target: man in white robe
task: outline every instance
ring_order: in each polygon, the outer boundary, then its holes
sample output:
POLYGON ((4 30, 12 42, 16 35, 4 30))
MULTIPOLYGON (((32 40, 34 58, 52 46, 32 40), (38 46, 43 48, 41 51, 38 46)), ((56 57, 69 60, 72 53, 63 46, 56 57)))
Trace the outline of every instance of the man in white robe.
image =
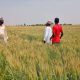
POLYGON ((44 33, 44 41, 43 39, 44 43, 48 43, 51 44, 52 42, 50 39, 50 38, 52 35, 52 30, 51 26, 52 22, 50 21, 49 20, 46 24, 46 25, 44 33))

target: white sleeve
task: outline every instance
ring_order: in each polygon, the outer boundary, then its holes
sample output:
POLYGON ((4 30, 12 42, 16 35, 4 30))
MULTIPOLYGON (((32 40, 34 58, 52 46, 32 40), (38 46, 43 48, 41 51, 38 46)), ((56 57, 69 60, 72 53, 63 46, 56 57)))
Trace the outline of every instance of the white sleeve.
POLYGON ((5 25, 4 27, 4 41, 7 42, 8 36, 7 37, 7 32, 5 28, 5 25))
POLYGON ((48 36, 48 28, 45 28, 44 35, 44 41, 46 41, 48 36))

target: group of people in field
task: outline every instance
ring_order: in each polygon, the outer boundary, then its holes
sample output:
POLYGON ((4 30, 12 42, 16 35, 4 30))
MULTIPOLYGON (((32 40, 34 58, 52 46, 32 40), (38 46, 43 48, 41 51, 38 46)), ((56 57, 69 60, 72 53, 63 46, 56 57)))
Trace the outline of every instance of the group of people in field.
MULTIPOLYGON (((63 35, 63 31, 62 27, 59 23, 59 18, 55 18, 54 23, 56 24, 51 27, 52 23, 53 22, 49 20, 45 25, 46 25, 44 33, 44 38, 43 42, 46 43, 52 44, 56 43, 60 43, 60 39, 61 39, 63 35)), ((0 41, 2 39, 6 44, 7 42, 8 36, 7 35, 7 31, 6 31, 3 18, 1 16, 0 21, 0 41)))
POLYGON ((60 39, 61 39, 63 35, 63 31, 62 27, 59 23, 59 18, 55 18, 54 21, 55 25, 52 26, 52 28, 51 28, 52 22, 50 20, 44 25, 46 25, 44 33, 44 38, 43 42, 45 43, 52 44, 56 43, 60 43, 60 39))

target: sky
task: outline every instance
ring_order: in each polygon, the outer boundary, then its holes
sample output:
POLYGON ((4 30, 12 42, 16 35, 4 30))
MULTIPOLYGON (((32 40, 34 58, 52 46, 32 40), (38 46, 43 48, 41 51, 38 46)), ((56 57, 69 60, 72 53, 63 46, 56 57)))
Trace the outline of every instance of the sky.
POLYGON ((50 21, 54 22, 54 18, 58 17, 60 19, 60 23, 63 24, 63 23, 70 24, 80 24, 80 0, 0 0, 0 17, 3 17, 5 22, 5 24, 9 25, 13 25, 24 24, 24 23, 29 25, 30 24, 43 24, 47 22, 48 20, 52 20, 50 21))

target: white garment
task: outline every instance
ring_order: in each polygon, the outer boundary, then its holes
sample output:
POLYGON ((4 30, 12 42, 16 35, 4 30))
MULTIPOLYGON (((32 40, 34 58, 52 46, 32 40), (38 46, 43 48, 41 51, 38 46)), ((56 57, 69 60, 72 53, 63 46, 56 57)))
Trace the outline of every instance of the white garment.
POLYGON ((6 43, 8 38, 7 33, 5 29, 5 25, 1 25, 3 26, 0 26, 0 39, 3 39, 6 43))
POLYGON ((45 28, 44 35, 44 41, 46 41, 46 43, 52 43, 50 39, 50 38, 52 35, 52 30, 50 26, 46 26, 45 28))
POLYGON ((4 34, 5 26, 3 25, 1 26, 0 27, 0 34, 4 34))

